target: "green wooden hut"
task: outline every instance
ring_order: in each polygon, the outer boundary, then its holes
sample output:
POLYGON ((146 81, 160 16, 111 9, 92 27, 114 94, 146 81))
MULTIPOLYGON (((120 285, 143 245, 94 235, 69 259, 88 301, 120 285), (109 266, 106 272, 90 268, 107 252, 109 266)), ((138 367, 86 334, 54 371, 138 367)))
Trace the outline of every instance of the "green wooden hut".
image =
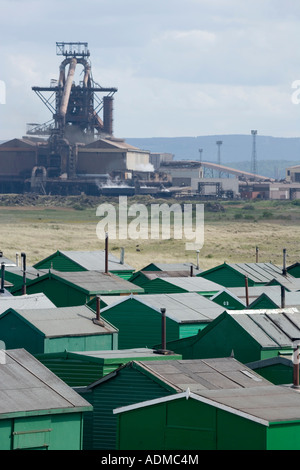
POLYGON ((215 319, 203 330, 193 337, 185 338, 175 341, 167 342, 167 348, 179 354, 182 354, 183 359, 191 359, 211 357, 225 357, 233 354, 235 358, 243 363, 247 363, 280 355, 284 352, 291 354, 293 349, 293 342, 291 338, 300 338, 300 312, 295 308, 289 308, 285 309, 265 310, 258 310, 226 311, 215 319))
POLYGON ((206 279, 195 276, 190 276, 188 277, 157 277, 150 280, 142 285, 142 287, 144 290, 145 294, 157 294, 180 293, 189 293, 194 292, 207 297, 211 297, 223 289, 223 286, 214 282, 210 281, 206 279))
MULTIPOLYGON (((91 300, 97 295, 124 295, 134 293, 144 293, 143 289, 113 274, 106 274, 102 272, 95 271, 61 272, 48 270, 50 271, 35 280, 28 281, 26 288, 26 293, 30 294, 42 292, 58 307, 65 307, 85 304, 91 300)), ((22 295, 22 288, 13 288, 11 291, 13 295, 22 295)))
POLYGON ((136 295, 119 298, 114 297, 108 300, 108 297, 104 297, 104 302, 110 301, 108 306, 101 310, 101 316, 116 327, 119 331, 119 348, 124 349, 140 347, 146 347, 151 348, 161 342, 162 334, 162 319, 161 308, 166 308, 166 337, 168 341, 195 335, 198 331, 203 329, 214 319, 223 312, 223 308, 206 298, 195 293, 184 293, 182 294, 168 294, 136 295))
POLYGON ((92 406, 84 399, 50 371, 24 349, 6 350, 0 362, 1 401, 0 412, 0 450, 82 450, 83 434, 83 413, 92 411, 92 406))
MULTIPOLYGON (((205 271, 197 275, 198 277, 202 277, 228 288, 231 287, 241 287, 245 286, 245 277, 248 277, 248 286, 255 286, 266 285, 271 282, 274 278, 281 280, 285 279, 282 273, 282 268, 279 267, 271 263, 228 263, 224 262, 223 264, 205 271)), ((287 276, 292 279, 292 276, 287 276)))
POLYGON ((12 349, 23 348, 32 354, 61 352, 67 350, 77 351, 96 350, 109 350, 118 348, 118 330, 108 322, 103 320, 98 321, 94 311, 85 305, 80 306, 42 309, 16 309, 10 308, 0 315, 0 324, 1 338, 4 342, 7 348, 12 349))
MULTIPOLYGON (((105 250, 93 251, 63 251, 59 250, 32 266, 38 270, 52 269, 65 272, 78 271, 105 271, 105 258, 106 254, 105 250)), ((125 279, 129 279, 132 275, 135 269, 122 260, 109 253, 108 256, 108 271, 125 279)))
POLYGON ((287 272, 291 275, 296 278, 300 278, 300 263, 298 262, 295 263, 287 267, 287 272))
MULTIPOLYGON (((184 392, 134 404, 113 410, 118 417, 117 451, 123 451, 131 450, 156 451, 223 450, 300 450, 300 394, 290 388, 273 385, 245 388, 226 388, 194 391, 188 388, 184 392)), ((173 454, 173 463, 192 464, 199 464, 199 455, 184 454, 184 459, 180 462, 181 454, 173 454)), ((151 454, 147 454, 149 463, 151 463, 151 454)))
MULTIPOLYGON (((117 418, 112 411, 116 408, 155 399, 179 394, 189 386, 194 390, 203 390, 210 389, 215 390, 223 388, 236 390, 240 388, 269 385, 267 381, 234 359, 228 358, 189 361, 177 360, 165 360, 164 356, 160 356, 160 360, 154 361, 134 361, 121 367, 110 374, 85 388, 76 389, 93 407, 93 412, 84 418, 84 434, 85 438, 83 447, 87 450, 116 449, 117 427, 117 418)), ((144 434, 147 426, 146 420, 140 434, 144 434)), ((150 441, 155 440, 156 430, 150 441)), ((157 431, 161 423, 157 422, 157 431)), ((128 432, 132 432, 132 429, 128 428, 128 432)))
MULTIPOLYGON (((249 306, 250 309, 272 309, 281 308, 282 304, 282 299, 281 294, 278 290, 277 292, 269 292, 268 294, 264 293, 260 295, 257 299, 252 302, 249 306)), ((300 292, 285 292, 284 297, 284 307, 295 307, 300 306, 300 292)))
MULTIPOLYGON (((23 284, 23 269, 19 266, 7 266, 5 269, 5 280, 11 284, 11 288, 13 287, 18 288, 22 288, 23 284)), ((26 266, 26 282, 37 278, 45 273, 44 271, 38 270, 30 266, 26 266)))
POLYGON ((37 294, 25 295, 19 296, 15 296, 11 295, 3 297, 0 297, 0 314, 4 312, 10 308, 21 309, 36 309, 57 308, 42 292, 37 294))
POLYGON ((184 263, 186 262, 178 263, 158 263, 154 262, 147 265, 140 270, 141 271, 148 271, 152 272, 156 271, 179 272, 184 271, 188 273, 190 273, 191 267, 193 268, 193 271, 195 275, 203 271, 193 263, 184 263))
POLYGON ((214 302, 223 307, 227 310, 241 310, 245 308, 246 308, 246 303, 227 289, 224 289, 219 292, 210 298, 210 300, 214 302))
POLYGON ((66 351, 55 353, 36 354, 35 357, 43 364, 70 386, 75 387, 82 386, 86 386, 100 379, 125 364, 132 361, 151 361, 162 360, 181 359, 181 355, 171 353, 164 355, 153 349, 145 348, 132 348, 134 349, 114 350, 86 351, 74 352, 66 351))
POLYGON ((294 382, 294 365, 291 354, 287 354, 286 356, 279 356, 252 362, 245 365, 251 369, 267 380, 276 385, 292 385, 294 382))

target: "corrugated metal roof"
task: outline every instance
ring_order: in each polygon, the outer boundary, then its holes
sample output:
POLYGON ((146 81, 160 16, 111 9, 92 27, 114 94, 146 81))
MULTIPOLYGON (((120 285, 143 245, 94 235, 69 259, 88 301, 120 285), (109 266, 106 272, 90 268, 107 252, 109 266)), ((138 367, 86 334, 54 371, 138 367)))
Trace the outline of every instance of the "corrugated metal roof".
MULTIPOLYGON (((60 249, 60 253, 69 258, 84 268, 88 270, 95 271, 105 271, 105 250, 95 251, 61 251, 60 249)), ((110 253, 108 255, 108 271, 115 271, 134 270, 134 268, 129 265, 125 263, 121 264, 119 259, 110 253)))
MULTIPOLYGON (((292 292, 285 292, 285 307, 289 306, 294 307, 300 306, 300 291, 294 291, 292 292)), ((275 291, 268 292, 268 293, 264 292, 265 295, 276 305, 277 305, 279 309, 281 306, 281 297, 280 286, 277 286, 280 288, 275 291)), ((259 301, 259 296, 258 299, 259 301)))
POLYGON ((26 351, 23 349, 5 350, 5 361, 1 361, 0 366, 0 414, 21 413, 39 413, 44 410, 47 413, 56 412, 61 409, 65 409, 77 411, 82 407, 82 411, 92 409, 89 403, 85 400, 26 351))
MULTIPOLYGON (((44 272, 36 269, 31 266, 26 266, 26 278, 31 280, 36 278, 43 274, 44 274, 44 272)), ((5 271, 9 272, 9 273, 17 275, 21 277, 23 276, 23 269, 19 266, 7 266, 5 269, 5 271)), ((1 262, 1 257, 0 259, 0 264, 1 262)))
MULTIPOLYGON (((278 292, 280 294, 281 291, 280 286, 249 286, 248 289, 249 298, 250 302, 251 303, 258 298, 261 294, 265 293, 267 295, 278 292)), ((226 289, 230 292, 237 296, 239 298, 245 301, 246 299, 246 292, 245 287, 227 287, 226 289)))
POLYGON ((84 305, 80 306, 45 309, 23 309, 14 309, 17 313, 43 333, 47 337, 57 337, 79 335, 90 335, 109 334, 118 331, 117 329, 102 319, 104 326, 100 326, 92 321, 96 319, 95 313, 88 307, 84 305))
POLYGON ((48 298, 44 293, 36 293, 38 294, 33 294, 20 296, 0 297, 0 314, 4 312, 9 308, 20 309, 44 309, 57 308, 48 298))
POLYGON ((147 348, 132 348, 134 349, 111 350, 87 351, 77 352, 79 351, 69 352, 81 356, 82 355, 95 358, 108 359, 114 359, 118 360, 119 359, 130 358, 132 359, 141 357, 154 357, 158 355, 156 350, 147 348))
POLYGON ((177 294, 150 294, 116 297, 118 296, 103 296, 102 299, 108 306, 102 309, 103 312, 111 308, 115 305, 125 302, 129 299, 133 299, 142 303, 159 312, 161 308, 166 308, 166 316, 170 318, 178 323, 203 322, 211 321, 224 312, 224 308, 196 293, 181 293, 177 294))
POLYGON ((9 267, 16 266, 16 263, 13 261, 9 259, 2 255, 1 257, 0 255, 0 267, 3 262, 5 264, 5 268, 11 266, 9 267))
POLYGON ((295 308, 291 308, 289 309, 247 310, 235 311, 228 311, 227 313, 238 323, 264 348, 293 347, 293 343, 292 338, 300 338, 300 312, 295 308))
POLYGON ((186 271, 190 272, 191 265, 193 266, 193 270, 194 274, 198 274, 198 273, 202 272, 202 270, 197 268, 194 264, 190 263, 151 263, 163 271, 186 271))
MULTIPOLYGON (((242 274, 250 278, 255 282, 266 283, 276 278, 282 278, 282 268, 279 267, 271 263, 228 263, 228 265, 242 274)), ((287 275, 291 277, 293 276, 287 275)))
POLYGON ((98 271, 80 271, 70 272, 52 271, 51 272, 61 279, 77 286, 84 290, 90 294, 128 293, 135 292, 144 292, 143 289, 124 279, 123 279, 116 275, 110 273, 108 274, 98 271))

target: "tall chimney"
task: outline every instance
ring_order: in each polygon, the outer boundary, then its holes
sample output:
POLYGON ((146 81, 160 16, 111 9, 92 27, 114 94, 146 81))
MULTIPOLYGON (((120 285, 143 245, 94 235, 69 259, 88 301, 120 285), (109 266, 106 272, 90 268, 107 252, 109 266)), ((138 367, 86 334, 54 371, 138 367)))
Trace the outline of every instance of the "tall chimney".
POLYGON ((23 279, 23 283, 22 290, 24 296, 26 293, 26 255, 23 251, 21 254, 22 261, 23 279))
POLYGON ((1 263, 1 285, 0 292, 3 293, 4 293, 4 289, 5 273, 5 263, 1 263))
POLYGON ((286 248, 284 248, 283 251, 283 269, 282 273, 285 277, 287 275, 286 262, 286 248))
POLYGON ((245 276, 245 284, 246 300, 246 305, 248 308, 249 304, 249 297, 248 282, 248 278, 249 277, 245 276))

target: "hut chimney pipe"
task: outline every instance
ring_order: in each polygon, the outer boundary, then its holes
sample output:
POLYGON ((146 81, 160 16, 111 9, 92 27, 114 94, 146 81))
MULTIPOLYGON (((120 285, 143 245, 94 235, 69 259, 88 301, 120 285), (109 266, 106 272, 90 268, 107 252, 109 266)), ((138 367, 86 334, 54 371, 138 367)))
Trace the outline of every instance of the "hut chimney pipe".
POLYGON ((286 248, 284 248, 283 251, 283 269, 282 273, 285 277, 287 275, 286 262, 286 248))
POLYGON ((248 282, 248 278, 249 277, 245 276, 245 284, 246 300, 246 305, 248 308, 249 304, 249 295, 248 282))
POLYGON ((190 277, 193 277, 193 265, 191 265, 190 268, 190 277))
POLYGON ((108 274, 108 233, 106 233, 105 240, 105 273, 108 274))
POLYGON ((100 297, 98 294, 96 297, 96 317, 97 321, 100 321, 100 297))
POLYGON ((256 247, 256 263, 258 263, 259 257, 259 249, 260 248, 256 247))
POLYGON ((22 290, 24 296, 26 293, 26 255, 23 251, 21 254, 22 261, 23 277, 23 283, 22 290))
POLYGON ((162 346, 162 351, 166 351, 166 314, 166 310, 165 308, 161 308, 162 322, 162 340, 161 338, 162 346))
POLYGON ((200 250, 197 250, 197 270, 199 270, 199 256, 200 250))
POLYGON ((294 339, 293 342, 293 365, 294 363, 293 370, 293 388, 299 388, 299 349, 300 339, 294 339))
POLYGON ((285 287, 283 286, 281 286, 281 308, 285 308, 285 287))
POLYGON ((19 266, 19 253, 16 253, 16 266, 19 266))
POLYGON ((121 251, 120 260, 120 264, 122 264, 123 266, 124 262, 124 256, 125 250, 122 246, 121 251))
POLYGON ((1 285, 0 292, 3 293, 4 293, 4 289, 5 273, 5 263, 1 263, 1 285))

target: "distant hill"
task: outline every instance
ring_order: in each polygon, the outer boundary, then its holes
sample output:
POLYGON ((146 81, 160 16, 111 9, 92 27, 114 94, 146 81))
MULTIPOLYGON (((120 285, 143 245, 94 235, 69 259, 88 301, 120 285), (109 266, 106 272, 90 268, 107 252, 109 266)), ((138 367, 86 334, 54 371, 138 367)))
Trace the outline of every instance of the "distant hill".
MULTIPOLYGON (((153 153, 169 153, 173 154, 175 160, 199 160, 199 149, 203 149, 202 157, 203 161, 217 162, 218 156, 218 148, 215 141, 221 140, 223 143, 221 147, 221 164, 231 167, 247 171, 251 171, 252 146, 253 140, 251 133, 250 135, 220 135, 191 137, 157 138, 126 138, 126 142, 141 149, 149 151, 153 153)), ((285 168, 292 165, 300 164, 300 138, 281 138, 256 135, 256 152, 258 173, 264 176, 280 179, 285 177, 285 168)))

